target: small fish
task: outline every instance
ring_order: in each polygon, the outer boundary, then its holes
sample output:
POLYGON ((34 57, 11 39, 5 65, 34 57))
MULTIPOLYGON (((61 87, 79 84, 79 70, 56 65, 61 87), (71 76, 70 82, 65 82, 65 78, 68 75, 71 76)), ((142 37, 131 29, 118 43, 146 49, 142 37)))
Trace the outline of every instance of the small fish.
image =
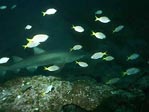
POLYGON ((138 68, 133 67, 128 69, 124 72, 123 71, 123 76, 127 75, 131 75, 136 74, 140 72, 140 69, 138 68))
POLYGON ((91 57, 91 59, 97 59, 101 58, 105 55, 107 55, 107 52, 96 52, 98 53, 94 53, 91 57))
POLYGON ((44 66, 44 70, 51 71, 56 71, 60 69, 60 67, 56 65, 51 65, 53 66, 45 67, 44 66))
POLYGON ((140 55, 136 53, 134 53, 130 55, 127 59, 127 61, 131 60, 135 60, 135 59, 139 58, 140 55))
POLYGON ((71 51, 75 50, 79 50, 82 49, 82 45, 75 45, 69 50, 71 51))
POLYGON ((49 8, 51 9, 48 9, 44 12, 42 12, 43 16, 48 15, 52 15, 56 13, 57 11, 57 10, 53 8, 49 8))
POLYGON ((26 25, 25 30, 29 30, 33 27, 31 25, 26 25))
POLYGON ((114 60, 114 57, 113 56, 107 56, 102 59, 106 61, 110 61, 114 60))
POLYGON ((44 42, 49 38, 49 36, 45 34, 38 34, 32 37, 34 38, 31 39, 27 38, 27 41, 31 42, 31 41, 35 43, 39 43, 44 42))
POLYGON ((103 13, 103 11, 102 10, 98 10, 94 13, 97 15, 99 15, 103 13))
POLYGON ((88 64, 85 62, 80 61, 76 61, 76 65, 77 64, 81 67, 88 67, 88 64))
POLYGON ((53 87, 53 85, 49 85, 46 89, 44 93, 46 94, 52 91, 53 87))
POLYGON ((12 10, 16 8, 18 6, 15 4, 13 5, 12 5, 10 9, 12 10))
POLYGON ((90 35, 92 35, 99 39, 105 39, 106 37, 106 35, 101 32, 96 32, 92 31, 92 34, 90 35))
POLYGON ((121 31, 124 27, 124 25, 120 25, 116 27, 113 31, 113 33, 121 31))
POLYGON ((0 59, 0 64, 2 64, 7 63, 10 58, 8 57, 3 57, 1 58, 0 59))
POLYGON ((24 48, 33 48, 38 46, 39 45, 41 44, 33 41, 29 41, 26 45, 23 45, 24 48))
POLYGON ((7 8, 7 6, 0 6, 0 10, 3 10, 7 8))
POLYGON ((79 33, 84 32, 84 28, 81 26, 76 26, 72 25, 72 28, 77 32, 81 32, 79 33))
POLYGON ((108 17, 104 16, 100 17, 95 16, 95 21, 99 21, 103 23, 109 23, 111 21, 108 17))
POLYGON ((121 79, 119 78, 114 78, 110 79, 110 80, 106 82, 106 84, 111 85, 116 83, 121 79))

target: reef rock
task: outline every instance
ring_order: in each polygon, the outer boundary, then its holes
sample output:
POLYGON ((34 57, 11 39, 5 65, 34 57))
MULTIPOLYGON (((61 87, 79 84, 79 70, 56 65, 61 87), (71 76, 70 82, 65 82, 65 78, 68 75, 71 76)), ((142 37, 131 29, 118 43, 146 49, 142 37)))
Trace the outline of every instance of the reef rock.
POLYGON ((66 106, 67 105, 75 105, 79 107, 88 111, 94 110, 96 107, 100 105, 103 100, 111 96, 112 95, 111 90, 112 92, 113 88, 106 85, 101 85, 94 80, 89 79, 87 80, 76 80, 72 82, 62 80, 62 79, 51 76, 32 76, 34 77, 20 78, 14 79, 6 82, 0 86, 0 111, 9 112, 37 112, 35 111, 42 112, 61 112, 62 108, 66 106))

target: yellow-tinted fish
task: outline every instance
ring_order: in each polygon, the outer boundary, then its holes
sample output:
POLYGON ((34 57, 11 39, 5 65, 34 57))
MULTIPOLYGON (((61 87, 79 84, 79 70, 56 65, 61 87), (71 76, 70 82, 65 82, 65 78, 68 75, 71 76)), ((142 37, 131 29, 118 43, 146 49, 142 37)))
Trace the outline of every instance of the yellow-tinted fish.
POLYGON ((26 45, 23 45, 24 48, 33 48, 38 46, 39 45, 40 45, 39 41, 38 43, 33 41, 29 41, 26 45))
POLYGON ((101 58, 105 55, 107 55, 107 52, 96 52, 98 53, 94 53, 91 57, 91 59, 97 59, 101 58))
POLYGON ((53 8, 49 8, 51 9, 48 9, 44 12, 42 12, 43 16, 48 15, 52 15, 56 13, 57 11, 57 10, 53 8))
POLYGON ((82 49, 82 45, 75 45, 69 50, 71 51, 75 50, 79 50, 82 49))
POLYGON ((104 16, 100 17, 95 16, 95 21, 100 21, 102 23, 109 23, 111 21, 108 17, 104 16))
POLYGON ((114 57, 113 56, 107 56, 102 59, 106 61, 110 61, 114 60, 114 57))
POLYGON ((56 71, 60 69, 59 66, 55 65, 51 65, 53 66, 45 67, 44 66, 44 70, 51 71, 56 71))
POLYGON ((44 42, 49 38, 49 36, 45 34, 38 34, 32 37, 34 38, 31 39, 27 39, 30 43, 31 41, 35 43, 39 43, 44 42))
POLYGON ((140 69, 135 67, 134 67, 127 69, 123 74, 123 76, 127 75, 131 75, 136 74, 140 72, 140 69))
POLYGON ((113 33, 115 33, 121 31, 124 27, 124 25, 120 25, 116 27, 113 31, 113 33))
POLYGON ((77 64, 81 67, 88 67, 88 64, 85 62, 80 61, 76 61, 77 64))
POLYGON ((136 53, 134 53, 130 55, 127 59, 127 61, 131 60, 135 60, 135 59, 139 58, 140 55, 136 53))
POLYGON ((81 32, 79 33, 84 32, 84 28, 81 26, 74 26, 73 24, 72 28, 77 32, 81 32))
POLYGON ((92 34, 90 35, 92 35, 99 39, 105 39, 106 37, 106 35, 101 32, 96 32, 92 31, 92 34))

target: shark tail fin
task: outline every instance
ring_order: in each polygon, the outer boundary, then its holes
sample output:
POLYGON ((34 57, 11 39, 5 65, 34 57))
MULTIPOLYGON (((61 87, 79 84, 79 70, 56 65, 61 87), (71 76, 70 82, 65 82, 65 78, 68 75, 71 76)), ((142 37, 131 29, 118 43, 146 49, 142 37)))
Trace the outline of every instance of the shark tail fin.
MULTIPOLYGON (((11 71, 15 73, 17 73, 21 70, 19 69, 14 70, 10 68, 12 67, 10 66, 0 66, 0 76, 4 76, 7 72, 7 71, 11 71)), ((11 57, 13 58, 14 63, 18 62, 24 59, 21 58, 16 56, 11 57)))
POLYGON ((11 66, 0 66, 0 76, 6 76, 4 75, 8 72, 6 71, 12 71, 13 73, 17 73, 21 70, 20 69, 12 70, 8 68, 11 66))
MULTIPOLYGON (((8 67, 0 67, 0 76, 5 76, 7 72, 8 71, 9 71, 9 69, 6 68, 8 67)), ((17 70, 10 70, 11 71, 16 74, 21 70, 19 69, 15 69, 17 70)))

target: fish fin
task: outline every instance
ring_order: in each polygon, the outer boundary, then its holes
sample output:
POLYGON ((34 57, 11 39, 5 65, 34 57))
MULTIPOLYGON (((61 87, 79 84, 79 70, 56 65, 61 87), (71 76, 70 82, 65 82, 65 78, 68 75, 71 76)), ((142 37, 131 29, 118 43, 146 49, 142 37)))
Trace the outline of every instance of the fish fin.
POLYGON ((25 50, 28 46, 26 45, 22 45, 22 46, 25 50))
POLYGON ((29 42, 32 42, 32 39, 29 38, 25 39, 29 42))
POLYGON ((76 26, 72 25, 72 29, 76 28, 74 27, 76 26))
POLYGON ((95 34, 95 32, 93 31, 91 31, 91 36, 94 36, 95 34))
POLYGON ((115 33, 115 30, 113 30, 112 33, 115 33))
POLYGON ((127 72, 122 72, 122 77, 126 76, 127 74, 127 72))
POLYGON ((29 66, 31 67, 27 67, 26 69, 31 72, 35 72, 33 71, 37 70, 38 66, 29 66))
POLYGON ((48 70, 48 67, 44 67, 44 70, 48 70))
POLYGON ((33 47, 34 53, 35 54, 41 54, 45 52, 46 52, 46 51, 40 48, 36 47, 34 49, 33 47))
POLYGON ((96 16, 95 17, 95 21, 98 21, 99 18, 96 16))
POLYGON ((130 59, 131 58, 127 57, 126 61, 129 61, 130 59))
POLYGON ((13 60, 14 62, 18 62, 23 60, 23 58, 17 56, 13 56, 13 60))
POLYGON ((72 52, 73 50, 73 48, 70 48, 69 52, 72 52))
POLYGON ((42 12, 42 15, 45 16, 47 14, 44 12, 42 12))

